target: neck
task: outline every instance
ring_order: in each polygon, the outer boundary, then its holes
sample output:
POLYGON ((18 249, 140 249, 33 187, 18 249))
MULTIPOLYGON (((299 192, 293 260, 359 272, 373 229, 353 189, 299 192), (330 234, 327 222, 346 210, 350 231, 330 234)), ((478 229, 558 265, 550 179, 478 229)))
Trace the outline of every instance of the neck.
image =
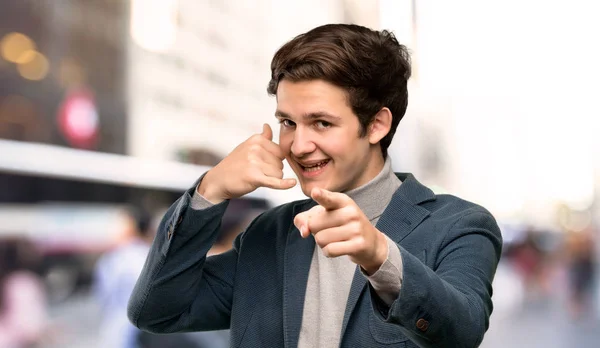
POLYGON ((366 175, 364 175, 361 186, 374 179, 378 175, 380 174, 383 169, 386 162, 384 158, 378 145, 376 149, 371 149, 372 152, 378 151, 371 156, 368 164, 367 165, 366 175))
POLYGON ((382 164, 377 174, 371 178, 368 182, 361 186, 352 190, 345 192, 349 197, 353 199, 369 219, 371 222, 376 221, 386 208, 394 193, 400 185, 400 181, 393 172, 390 159, 382 164))

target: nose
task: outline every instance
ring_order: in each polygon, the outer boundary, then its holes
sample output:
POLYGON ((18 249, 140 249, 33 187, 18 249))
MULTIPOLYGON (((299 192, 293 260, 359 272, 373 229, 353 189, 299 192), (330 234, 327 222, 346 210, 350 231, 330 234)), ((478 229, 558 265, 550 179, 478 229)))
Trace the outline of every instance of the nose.
POLYGON ((291 147, 291 151, 294 156, 300 158, 315 151, 316 149, 316 145, 312 139, 311 140, 310 132, 299 127, 294 131, 294 136, 293 141, 291 147))

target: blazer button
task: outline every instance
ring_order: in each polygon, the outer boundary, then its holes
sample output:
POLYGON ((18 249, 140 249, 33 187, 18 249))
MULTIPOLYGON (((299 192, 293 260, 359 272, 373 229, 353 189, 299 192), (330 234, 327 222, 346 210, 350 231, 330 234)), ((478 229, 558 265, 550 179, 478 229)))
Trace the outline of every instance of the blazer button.
POLYGON ((172 223, 169 227, 167 236, 168 238, 169 241, 172 237, 173 233, 173 226, 172 223))
POLYGON ((416 322, 416 326, 420 331, 424 332, 428 329, 429 325, 429 322, 426 320, 422 318, 421 318, 416 322))

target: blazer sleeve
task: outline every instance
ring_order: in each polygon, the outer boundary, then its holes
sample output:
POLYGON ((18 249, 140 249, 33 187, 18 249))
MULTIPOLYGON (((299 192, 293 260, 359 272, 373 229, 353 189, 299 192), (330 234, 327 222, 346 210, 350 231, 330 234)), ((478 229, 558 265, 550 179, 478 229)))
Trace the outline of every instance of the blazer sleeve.
POLYGON ((128 318, 137 327, 145 331, 156 333, 165 333, 229 329, 232 303, 233 285, 238 255, 236 247, 225 253, 208 257, 206 255, 218 236, 221 220, 228 204, 228 200, 200 211, 190 207, 194 186, 172 205, 163 217, 142 271, 128 303, 128 318))
POLYGON ((435 267, 431 269, 417 258, 399 245, 403 267, 403 280, 399 295, 395 301, 387 309, 381 302, 373 301, 376 315, 386 322, 398 324, 409 338, 422 347, 478 347, 489 325, 489 320, 492 310, 492 282, 501 253, 502 241, 500 230, 495 220, 489 212, 476 210, 465 214, 451 225, 437 255, 435 267))

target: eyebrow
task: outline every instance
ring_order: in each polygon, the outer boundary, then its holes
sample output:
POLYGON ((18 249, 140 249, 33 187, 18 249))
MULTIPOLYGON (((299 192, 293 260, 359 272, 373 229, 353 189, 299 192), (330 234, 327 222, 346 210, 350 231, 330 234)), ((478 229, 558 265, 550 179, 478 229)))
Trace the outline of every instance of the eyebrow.
MULTIPOLYGON (((311 120, 323 118, 336 119, 341 119, 341 117, 322 111, 316 111, 318 112, 314 112, 303 114, 302 117, 303 118, 311 120)), ((292 119, 292 117, 284 112, 277 110, 275 113, 275 117, 280 118, 287 118, 292 119)))

